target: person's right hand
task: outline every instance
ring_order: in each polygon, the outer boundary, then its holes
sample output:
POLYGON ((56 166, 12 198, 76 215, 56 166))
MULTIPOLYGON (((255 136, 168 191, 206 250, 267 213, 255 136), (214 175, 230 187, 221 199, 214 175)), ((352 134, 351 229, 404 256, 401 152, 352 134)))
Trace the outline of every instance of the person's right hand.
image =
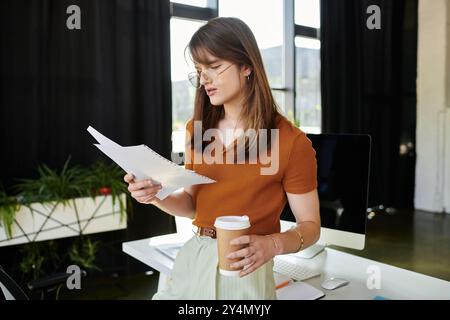
POLYGON ((126 174, 124 177, 124 181, 129 184, 128 189, 130 191, 131 195, 134 199, 140 203, 147 204, 153 203, 157 199, 155 196, 158 191, 162 188, 161 184, 158 184, 151 179, 135 181, 133 174, 126 174))

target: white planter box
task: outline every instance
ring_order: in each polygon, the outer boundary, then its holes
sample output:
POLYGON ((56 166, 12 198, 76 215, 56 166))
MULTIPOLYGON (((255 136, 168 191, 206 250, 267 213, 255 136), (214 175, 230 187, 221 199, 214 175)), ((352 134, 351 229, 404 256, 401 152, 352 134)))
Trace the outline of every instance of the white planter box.
MULTIPOLYGON (((107 196, 98 196, 93 199, 90 197, 71 199, 66 206, 59 204, 55 206, 55 202, 39 203, 32 203, 29 207, 25 206, 21 206, 15 217, 15 221, 12 227, 12 234, 10 240, 7 236, 4 226, 0 226, 0 247, 25 243, 33 241, 41 241, 76 236, 83 234, 90 234, 127 228, 126 215, 121 222, 120 215, 120 210, 119 197, 116 197, 114 207, 112 203, 112 195, 107 196)), ((126 209, 126 194, 120 196, 126 209)))

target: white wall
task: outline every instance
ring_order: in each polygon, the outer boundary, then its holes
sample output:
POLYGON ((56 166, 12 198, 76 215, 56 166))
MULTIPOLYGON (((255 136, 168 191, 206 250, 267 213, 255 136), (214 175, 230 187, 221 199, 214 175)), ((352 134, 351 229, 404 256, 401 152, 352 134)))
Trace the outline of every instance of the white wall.
MULTIPOLYGON (((445 166, 444 171, 445 175, 444 188, 443 196, 444 200, 445 211, 450 214, 450 109, 448 106, 446 112, 443 118, 443 123, 444 121, 446 128, 445 127, 446 134, 445 132, 446 138, 445 145, 445 157, 442 161, 442 165, 445 166)), ((450 88, 447 90, 450 91, 450 88)), ((450 102, 449 100, 446 101, 450 102)))
POLYGON ((450 107, 450 79, 449 75, 450 69, 450 0, 419 0, 418 60, 417 97, 417 127, 416 136, 417 142, 416 149, 417 153, 416 174, 415 207, 422 210, 441 212, 445 205, 447 213, 450 211, 450 109, 445 107, 450 107), (444 149, 444 136, 446 141, 446 145, 444 149), (446 148, 446 155, 442 154, 446 148), (447 110, 445 115, 442 110, 447 110))
POLYGON ((446 88, 446 115, 445 119, 446 137, 446 152, 444 164, 446 167, 446 173, 445 188, 444 201, 446 212, 450 213, 450 4, 447 0, 447 24, 446 28, 447 32, 447 66, 446 71, 447 75, 446 88))

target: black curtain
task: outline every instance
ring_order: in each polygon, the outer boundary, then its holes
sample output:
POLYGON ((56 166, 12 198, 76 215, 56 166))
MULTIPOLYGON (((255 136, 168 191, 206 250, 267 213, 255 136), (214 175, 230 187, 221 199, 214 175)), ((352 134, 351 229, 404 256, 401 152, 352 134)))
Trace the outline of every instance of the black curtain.
POLYGON ((369 206, 382 204, 399 208, 413 208, 414 191, 416 106, 417 14, 418 4, 417 0, 321 0, 321 31, 322 131, 326 133, 357 133, 370 134, 372 138, 371 181, 370 185, 369 206), (370 30, 366 24, 369 15, 366 11, 370 5, 377 5, 381 10, 381 29, 370 30), (408 146, 406 152, 399 153, 401 145, 408 146))
MULTIPOLYGON (((37 166, 44 163, 53 168, 60 169, 70 154, 72 164, 89 165, 99 158, 108 159, 93 145, 95 141, 85 129, 90 125, 122 145, 146 144, 169 159, 171 152, 171 126, 170 31, 170 0, 7 0, 0 3, 0 20, 1 26, 0 134, 2 150, 1 182, 8 191, 18 178, 33 178, 37 176, 37 166), (78 5, 81 10, 81 30, 69 30, 66 26, 66 20, 71 15, 65 12, 70 5, 78 5)), ((122 241, 147 237, 172 231, 174 226, 173 219, 152 206, 141 206, 134 202, 135 212, 126 232, 114 232, 110 235, 97 235, 112 241, 121 257, 120 245, 122 241)), ((16 252, 18 247, 0 249, 0 257, 6 257, 7 251, 16 252)), ((111 260, 104 266, 118 263, 111 260)))

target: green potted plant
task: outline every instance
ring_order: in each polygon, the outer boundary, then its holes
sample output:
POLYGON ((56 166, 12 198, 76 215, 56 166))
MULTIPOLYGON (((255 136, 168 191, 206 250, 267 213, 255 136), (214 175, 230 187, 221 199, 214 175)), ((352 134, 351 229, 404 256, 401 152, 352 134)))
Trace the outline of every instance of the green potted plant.
POLYGON ((8 238, 15 237, 9 242, 5 240, 6 236, 3 237, 0 229, 0 246, 53 239, 121 229, 126 228, 127 206, 131 202, 127 193, 127 188, 122 178, 124 174, 121 169, 114 165, 108 165, 101 161, 95 163, 89 168, 81 168, 77 166, 69 166, 70 156, 59 173, 45 165, 39 166, 38 171, 39 175, 37 179, 22 179, 14 188, 18 198, 8 197, 3 190, 0 194, 0 217, 8 238), (14 218, 17 223, 13 226, 14 218), (117 213, 121 214, 116 218, 117 213))
MULTIPOLYGON (((126 185, 123 181, 124 171, 113 163, 109 165, 102 160, 99 160, 92 165, 89 169, 84 171, 82 177, 83 181, 87 185, 86 189, 90 190, 92 199, 93 198, 100 195, 112 195, 113 206, 118 200, 120 208, 121 220, 125 219, 127 214, 126 206, 127 204, 125 201, 130 199, 126 185), (119 195, 127 194, 126 200, 119 196, 119 195)), ((129 205, 129 214, 132 214, 132 207, 129 205)))
POLYGON ((18 196, 9 196, 1 185, 0 192, 0 246, 25 243, 20 249, 22 260, 19 267, 23 274, 35 279, 44 273, 53 272, 61 262, 75 264, 87 270, 100 270, 94 263, 100 242, 91 240, 86 234, 126 228, 127 216, 127 211, 131 212, 131 200, 128 194, 126 185, 123 181, 124 172, 114 164, 109 165, 102 161, 97 161, 89 169, 70 165, 70 156, 59 173, 44 164, 38 167, 38 179, 22 179, 12 188, 18 196), (57 244, 53 239, 76 236, 73 241, 67 253, 60 257, 57 251, 57 244))
POLYGON ((69 250, 69 255, 71 263, 75 264, 83 268, 90 270, 94 270, 101 271, 101 269, 95 265, 96 254, 99 248, 99 241, 93 241, 88 237, 84 236, 80 236, 75 239, 72 244, 69 250))
POLYGON ((4 229, 7 237, 10 238, 12 237, 12 226, 17 212, 20 206, 16 198, 8 196, 5 191, 2 184, 0 187, 0 224, 4 229))
POLYGON ((19 195, 22 204, 27 205, 36 202, 46 203, 49 202, 55 202, 58 204, 69 205, 71 199, 87 195, 86 186, 82 178, 85 171, 77 166, 69 167, 70 157, 66 161, 60 173, 54 170, 50 169, 47 165, 43 164, 38 167, 39 178, 35 179, 20 179, 18 184, 13 188, 19 195))
POLYGON ((49 269, 53 271, 58 266, 62 259, 58 254, 58 246, 56 241, 50 240, 51 241, 35 242, 30 242, 20 247, 20 252, 22 259, 19 265, 20 270, 24 276, 33 280, 37 279, 45 273, 50 273, 49 269))

